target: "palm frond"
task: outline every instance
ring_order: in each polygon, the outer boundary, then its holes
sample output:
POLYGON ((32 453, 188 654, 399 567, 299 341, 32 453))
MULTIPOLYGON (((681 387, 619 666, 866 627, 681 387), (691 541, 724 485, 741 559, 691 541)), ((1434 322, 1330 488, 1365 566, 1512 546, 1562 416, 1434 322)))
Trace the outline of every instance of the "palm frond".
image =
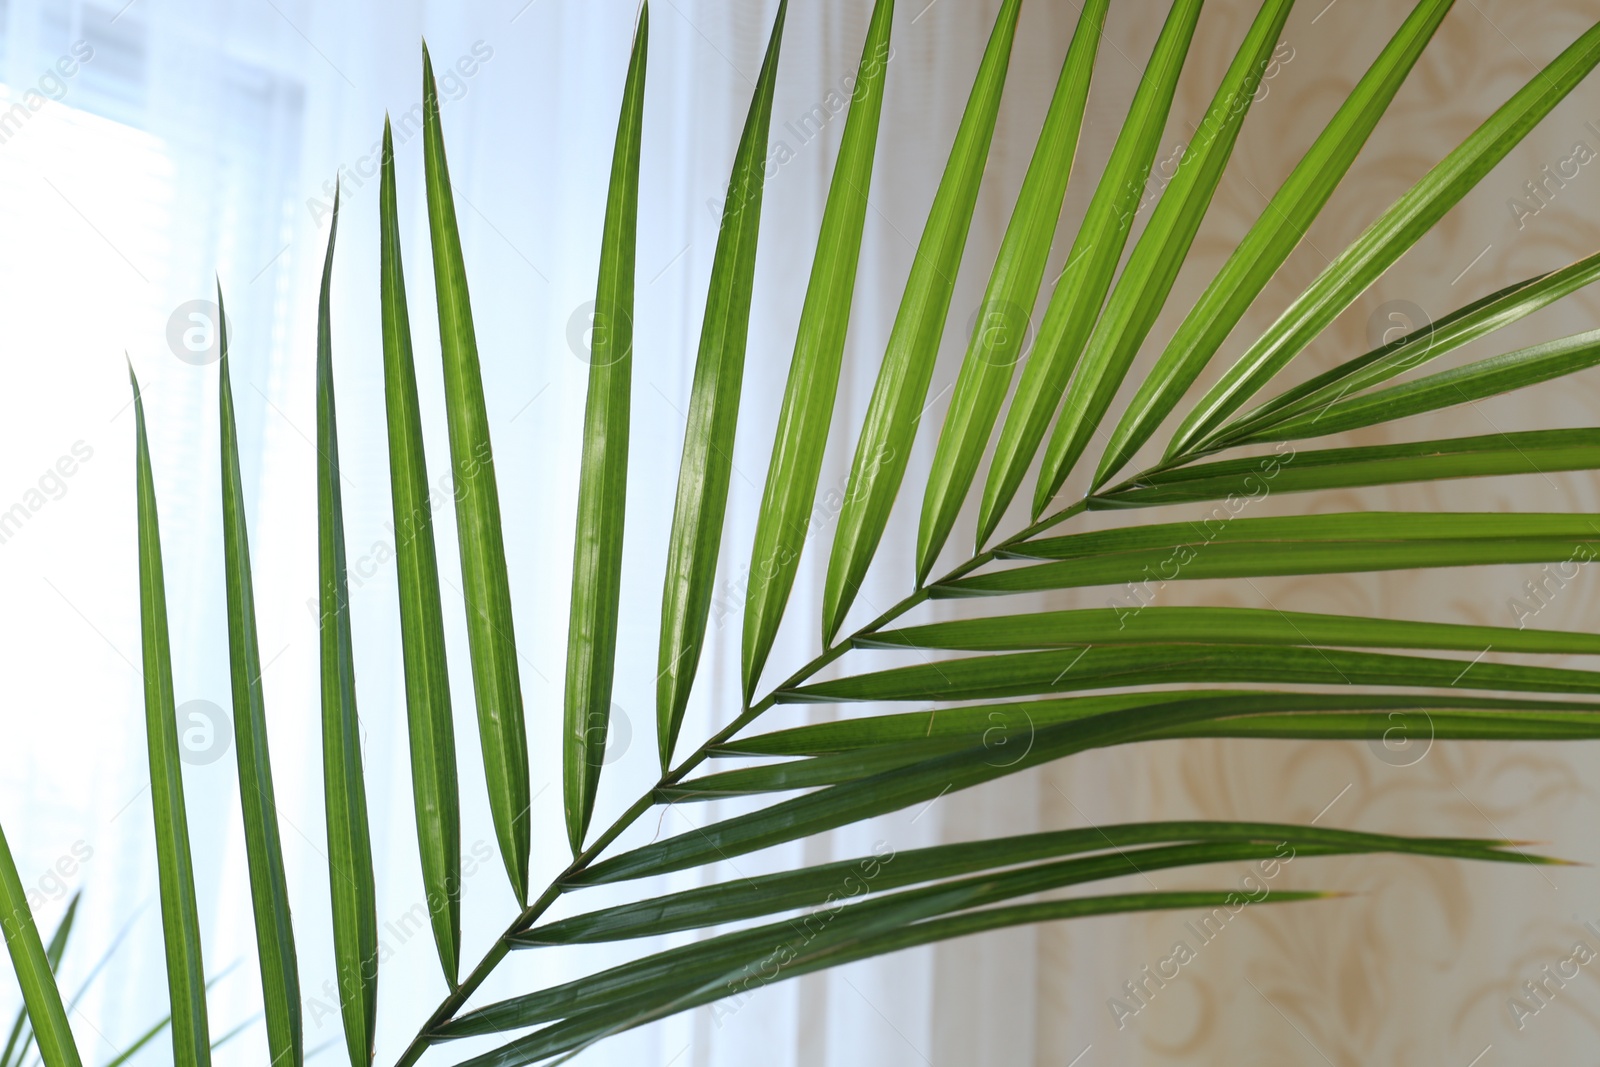
POLYGON ((424 44, 424 154, 427 201, 438 312, 456 516, 471 663, 483 759, 497 841, 518 904, 527 901, 530 842, 530 795, 527 741, 495 469, 464 260, 439 115, 439 102, 431 62, 424 44))
POLYGON ((623 97, 604 231, 590 355, 590 373, 579 494, 567 667, 563 759, 567 827, 573 854, 580 853, 595 801, 608 736, 620 595, 632 369, 634 276, 642 119, 649 28, 648 9, 642 7, 623 97))
POLYGON ((431 927, 446 980, 453 987, 458 980, 460 950, 460 801, 441 595, 428 479, 400 248, 392 131, 385 118, 380 185, 380 294, 383 316, 385 394, 394 528, 399 534, 395 548, 412 777, 419 855, 431 927))
POLYGON ((743 374, 767 154, 767 144, 787 2, 781 0, 736 154, 721 222, 693 380, 665 574, 657 680, 657 722, 660 759, 663 770, 669 767, 704 643, 726 507, 743 374))
MULTIPOLYGON (((868 855, 582 908, 588 889, 719 864, 1111 746, 1194 738, 1339 739, 1403 746, 1446 740, 1600 739, 1600 672, 1556 657, 1600 655, 1600 636, 1576 631, 1153 601, 1165 583, 1586 561, 1600 551, 1600 519, 1578 512, 1392 511, 1243 515, 1267 495, 1600 468, 1600 432, 1579 426, 1308 450, 1297 443, 1535 387, 1600 365, 1600 331, 1575 334, 1412 378, 1401 376, 1555 303, 1600 279, 1600 253, 1514 283, 1292 386, 1283 372, 1600 64, 1600 23, 1575 40, 1354 239, 1192 405, 1183 399, 1322 211, 1452 7, 1450 0, 1417 2, 1184 317, 1121 412, 1115 404, 1189 257, 1293 3, 1263 0, 1228 64, 1188 150, 1121 266, 1202 10, 1198 0, 1171 3, 1105 166, 1095 186, 1008 404, 1074 167, 1109 2, 1083 4, 997 254, 922 484, 911 462, 1008 81, 1021 0, 1001 0, 926 219, 862 423, 821 591, 819 653, 773 673, 832 425, 882 119, 894 3, 873 3, 819 231, 755 529, 741 646, 739 714, 679 757, 680 733, 702 659, 728 504, 786 3, 779 2, 732 166, 702 322, 665 566, 655 689, 661 775, 604 829, 592 826, 616 680, 627 479, 649 10, 641 6, 623 86, 603 221, 578 494, 561 751, 569 861, 541 891, 532 886, 529 755, 491 434, 433 72, 424 48, 424 169, 470 664, 493 830, 518 906, 476 965, 462 966, 461 805, 422 417, 404 289, 393 138, 385 122, 378 211, 385 402, 418 858, 447 993, 399 1055, 399 1067, 456 1038, 503 1035, 472 1067, 566 1061, 611 1034, 826 967, 1005 927, 1163 908, 1227 909, 1329 896, 1312 891, 1059 894, 1140 871, 1373 854, 1544 864, 1508 840, 1396 835, 1264 822, 1146 822, 1044 832, 868 855), (492 1004, 475 1000, 510 954, 689 933, 712 934, 543 989, 503 981, 492 1004), (921 504, 909 590, 873 619, 846 627, 903 487, 921 504), (745 802, 676 837, 624 836, 654 809, 734 797, 745 802), (789 704, 854 705, 834 721, 752 732, 765 713, 789 704), (987 454, 972 553, 937 575, 953 534, 987 454), (1020 595, 985 615, 912 616, 931 602, 1020 595), (1056 501, 1106 424, 1111 435, 1081 499, 1056 501), (1026 526, 1000 529, 1043 445, 1026 526), (1112 588, 1107 605, 1061 610, 1057 590, 1112 588), (1154 465, 1130 467, 1171 416, 1179 427, 1154 465), (1141 508, 1201 505, 1188 520, 1138 521, 1141 508), (1072 527, 1088 511, 1122 511, 1123 525, 1072 527), (863 649, 900 657, 861 666, 863 649)), ((376 1037, 378 932, 345 559, 331 341, 337 195, 321 280, 316 359, 322 742, 337 988, 351 1063, 370 1064, 376 1037)), ((295 946, 273 788, 226 332, 220 387, 224 559, 239 776, 267 1036, 275 1065, 304 1059, 295 946)), ((135 382, 139 560, 146 721, 171 1014, 130 1050, 172 1027, 175 1064, 200 1067, 239 1027, 212 1041, 178 750, 159 533, 143 405, 135 382)), ((0 1059, 8 1067, 31 1022, 47 1067, 79 1064, 54 976, 77 902, 47 947, 39 941, 5 838, 0 836, 0 916, 27 1002, 0 1059)))
POLYGON ((996 259, 966 354, 952 392, 950 404, 928 476, 917 543, 917 581, 925 581, 949 535, 987 447, 1029 332, 1028 322, 1041 285, 1083 123, 1095 59, 1109 5, 1103 2, 1084 5, 1031 161, 996 259))
MULTIPOLYGON (((1042 320, 1035 353, 1024 368, 1001 431, 981 501, 977 541, 979 549, 990 540, 1032 462, 1098 318, 1131 230, 1201 10, 1201 4, 1174 0, 1116 142, 1042 320)), ((1104 369, 1092 366, 1091 376, 1104 369)))
POLYGON ((324 789, 333 928, 339 998, 352 1067, 364 1067, 371 1062, 376 1033, 378 942, 375 890, 362 751, 362 729, 357 709, 332 361, 330 299, 334 249, 338 222, 338 197, 336 193, 319 299, 317 361, 317 463, 320 671, 324 789))
POLYGON ((894 0, 876 0, 824 213, 798 330, 754 538, 743 626, 742 667, 745 700, 750 701, 767 660, 795 580, 817 490, 839 379, 867 208, 886 77, 894 0))
POLYGON ((993 136, 1016 29, 1021 0, 1004 0, 985 50, 915 255, 857 442, 846 491, 837 521, 823 592, 822 637, 826 644, 837 634, 875 554, 909 462, 912 442, 919 424, 993 136))
POLYGON ((154 821, 168 987, 171 1007, 173 1059, 176 1067, 210 1067, 210 1047, 202 947, 179 749, 159 523, 142 397, 130 363, 136 425, 136 466, 142 659, 148 762, 154 821))
POLYGON ((239 786, 269 1048, 274 1066, 299 1067, 303 1060, 303 1027, 296 948, 269 747, 251 566, 222 293, 219 284, 219 406, 221 490, 231 686, 239 786))
POLYGON ((1099 485, 1123 467, 1172 411, 1303 236, 1339 184, 1452 5, 1453 0, 1424 0, 1418 3, 1291 172, 1185 318, 1128 405, 1112 434, 1094 481, 1099 485))
POLYGON ((80 900, 75 894, 48 947, 40 939, 14 859, 4 833, 0 827, 0 925, 24 998, 24 1007, 12 1027, 0 1059, 0 1064, 20 1063, 29 1045, 18 1046, 24 1035, 25 1023, 29 1023, 26 1041, 38 1041, 45 1067, 82 1067, 55 977, 80 900))

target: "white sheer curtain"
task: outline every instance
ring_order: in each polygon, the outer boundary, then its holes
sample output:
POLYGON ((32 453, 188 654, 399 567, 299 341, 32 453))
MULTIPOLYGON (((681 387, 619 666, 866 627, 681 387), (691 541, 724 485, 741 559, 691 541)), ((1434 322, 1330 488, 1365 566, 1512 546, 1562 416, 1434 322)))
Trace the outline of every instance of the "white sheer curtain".
MULTIPOLYGON (((0 277, 11 356, 0 401, 0 506, 25 508, 0 547, 0 585, 13 609, 0 617, 12 680, 0 810, 47 927, 78 887, 86 896, 63 981, 72 990, 118 930, 128 936, 77 1010, 80 1043, 104 1061, 165 1011, 144 751, 133 543, 132 422, 121 358, 126 350, 145 387, 164 536, 178 699, 229 707, 218 518, 215 363, 177 358, 193 311, 220 279, 228 307, 276 780, 296 910, 308 1048, 325 1064, 343 1058, 330 959, 316 696, 313 355, 315 296, 334 174, 344 185, 332 313, 359 684, 383 937, 379 1061, 392 1057, 444 990, 429 934, 406 919, 423 897, 413 835, 393 571, 377 310, 376 145, 386 109, 395 122, 408 285, 434 479, 447 468, 417 117, 423 35, 436 65, 489 400, 531 734, 538 875, 564 865, 557 743, 577 455, 587 368, 574 350, 594 288, 604 187, 635 9, 631 2, 291 0, 1 0, 6 101, 28 109, 0 145, 0 230, 10 238, 0 277)), ((690 376, 716 233, 718 203, 776 3, 660 0, 653 7, 641 205, 633 437, 618 701, 624 720, 595 823, 607 824, 655 775, 653 704, 659 590, 690 376)), ((745 1003, 701 1009, 592 1048, 581 1062, 679 1065, 1023 1062, 1033 1055, 1031 935, 1022 931, 971 944, 921 950, 766 989, 745 1003)), ((769 177, 720 601, 684 736, 702 738, 735 713, 740 592, 766 458, 842 117, 817 125, 808 115, 855 70, 870 4, 829 0, 791 6, 771 136, 793 152, 769 177)), ((997 2, 902 3, 848 359, 822 490, 840 491, 883 342, 997 2)), ((219 720, 214 761, 198 756, 185 778, 210 969, 230 972, 213 990, 213 1032, 247 1024, 218 1062, 259 1063, 265 1059, 232 750, 219 720)), ((1024 14, 1007 101, 919 448, 930 449, 963 339, 1077 11, 1068 5, 1038 5, 1024 14)), ((436 513, 452 649, 465 826, 467 960, 474 960, 513 912, 483 801, 449 506, 436 513)), ((1034 825, 1033 785, 1013 784, 721 866, 716 879, 993 830, 1034 825)), ((772 664, 776 673, 815 651, 821 565, 833 533, 822 517, 772 664)), ((480 1000, 604 966, 636 945, 517 955, 480 1000)), ((892 602, 908 589, 915 500, 903 501, 857 611, 892 602)), ((623 842, 679 832, 718 813, 718 806, 653 815, 623 842)), ((1115 124, 1087 129, 1084 156, 1103 156, 1115 124)), ((1123 94, 1129 75, 1112 63, 1098 93, 1123 94)), ((140 1062, 167 1058, 160 1040, 140 1062)))

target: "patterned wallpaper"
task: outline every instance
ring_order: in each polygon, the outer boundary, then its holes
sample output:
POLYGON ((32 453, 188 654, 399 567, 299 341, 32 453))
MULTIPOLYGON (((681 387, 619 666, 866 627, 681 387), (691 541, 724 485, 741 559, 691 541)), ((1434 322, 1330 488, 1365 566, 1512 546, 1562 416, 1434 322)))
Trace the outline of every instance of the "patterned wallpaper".
MULTIPOLYGON (((1038 1067, 1120 1064, 1440 1064, 1473 1067, 1592 1059, 1600 1026, 1600 884, 1586 867, 1482 866, 1381 856, 1340 860, 1304 858, 1260 880, 1270 890, 1313 888, 1347 892, 1347 899, 1246 909, 1219 931, 1195 928, 1196 916, 1172 913, 1044 927, 1006 947, 950 946, 942 964, 1010 951, 1033 975, 1032 1053, 1038 1067)), ((1230 740, 1163 742, 1060 762, 1016 792, 1045 828, 1150 818, 1285 819, 1367 830, 1534 839, 1559 856, 1593 863, 1600 749, 1592 744, 1431 743, 1421 735, 1401 745, 1230 740)), ((1600 80, 1592 76, 1289 369, 1293 381, 1366 350, 1391 325, 1409 326, 1600 248, 1600 80)), ((1457 4, 1317 224, 1259 300, 1197 389, 1205 387, 1340 248, 1596 18, 1593 1, 1466 0, 1457 4)), ((1187 267, 1140 361, 1148 362, 1404 15, 1406 4, 1315 0, 1298 6, 1187 267)), ((1168 585, 1160 602, 1230 604, 1489 624, 1591 629, 1600 624, 1600 583, 1586 566, 1554 574, 1524 566, 1168 585), (1550 591, 1535 600, 1528 582, 1550 591)), ((1252 514, 1378 509, 1593 511, 1600 502, 1600 479, 1592 474, 1553 474, 1263 499, 1252 514)), ((1595 374, 1315 444, 1360 444, 1591 424, 1600 405, 1600 378, 1595 374)), ((1162 3, 1115 4, 1093 104, 1101 137, 1087 148, 1103 156, 1159 26, 1162 3)), ((1185 141, 1254 12, 1254 3, 1208 5, 1168 128, 1166 149, 1185 141)), ((1451 357, 1456 363, 1595 327, 1600 294, 1589 290, 1451 357)), ((1129 890, 1233 886, 1249 870, 1163 871, 1124 883, 1129 890)), ((1104 589, 1058 598, 1061 606, 1099 605, 1104 589)), ((1142 521, 1184 517, 1172 510, 1137 514, 1142 521)), ((975 1062, 941 1046, 941 1063, 975 1062)))

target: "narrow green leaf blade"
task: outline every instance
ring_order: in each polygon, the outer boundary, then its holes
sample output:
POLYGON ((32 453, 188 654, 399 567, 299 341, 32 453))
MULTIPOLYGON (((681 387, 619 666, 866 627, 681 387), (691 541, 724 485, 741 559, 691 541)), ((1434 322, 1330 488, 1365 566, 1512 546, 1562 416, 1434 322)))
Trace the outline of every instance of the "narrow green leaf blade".
POLYGON ((371 1063, 375 1041, 378 949, 375 892, 361 746, 361 724, 357 712, 331 347, 331 281, 338 217, 338 197, 336 193, 319 299, 317 351, 317 463, 320 665, 324 789, 335 962, 345 1035, 352 1067, 366 1067, 371 1063))
POLYGON ((1246 440, 1275 441, 1329 435, 1474 401, 1564 377, 1600 364, 1600 329, 1570 336, 1475 362, 1354 397, 1350 397, 1258 431, 1246 440))
POLYGON ((667 992, 703 981, 707 973, 759 959, 786 941, 796 950, 785 959, 785 967, 826 945, 835 949, 860 939, 863 927, 900 927, 939 914, 985 906, 1036 893, 1150 870, 1274 858, 1285 864, 1302 855, 1390 852, 1524 863, 1522 855, 1489 847, 1492 843, 1311 830, 1304 838, 1292 825, 1266 829, 1259 839, 1247 831, 1212 835, 1194 823, 1202 840, 1125 851, 1108 835, 1078 841, 1079 833, 1051 834, 981 843, 985 849, 928 850, 929 856, 909 855, 904 878, 890 859, 818 870, 835 876, 833 885, 806 885, 798 898, 825 904, 816 912, 662 953, 604 973, 593 989, 537 994, 492 1006, 460 1020, 444 1030, 450 1037, 489 1032, 543 1021, 560 999, 565 1013, 576 1014, 595 1004, 617 1004, 645 991, 667 992), (923 881, 963 874, 962 878, 852 904, 844 900, 890 887, 882 883, 923 881), (675 965, 667 982, 658 981, 655 973, 667 959, 675 965), (1110 850, 1097 855, 1056 859, 1086 849, 1110 850), (1055 860, 1007 870, 993 869, 1036 859, 1055 860))
POLYGON ((1439 541, 1465 542, 1490 541, 1583 540, 1600 533, 1600 519, 1579 513, 1431 512, 1362 511, 1255 518, 1213 519, 1118 528, 1081 534, 1039 538, 1017 543, 1002 554, 1003 559, 1089 559, 1138 550, 1221 544, 1248 543, 1266 547, 1304 543, 1439 541))
MULTIPOLYGON (((731 946, 734 960, 749 960, 730 971, 717 972, 718 963, 702 964, 703 972, 716 976, 688 994, 680 994, 661 1006, 662 993, 635 995, 621 1004, 580 1013, 505 1047, 469 1061, 461 1067, 518 1067, 673 1013, 762 987, 770 980, 750 972, 776 951, 788 958, 772 982, 943 940, 1015 926, 1095 916, 1177 908, 1227 909, 1231 917, 1251 902, 1240 892, 1181 891, 1097 896, 968 911, 942 918, 917 921, 906 915, 868 914, 876 921, 864 929, 832 927, 833 934, 807 938, 792 927, 760 931, 768 940, 763 944, 731 946), (797 937, 807 952, 795 948, 797 937)), ((1330 893, 1283 891, 1261 898, 1260 903, 1284 903, 1327 898, 1330 893)), ((950 911, 938 901, 921 901, 923 908, 950 911)))
POLYGON ((1043 513, 1089 444, 1170 292, 1221 179, 1250 106, 1260 86, 1294 0, 1265 0, 1223 79, 1191 145, 1187 149, 1128 262, 1091 337, 1065 399, 1062 412, 1045 453, 1032 504, 1034 520, 1043 513))
POLYGON ((746 348, 765 174, 768 135, 788 0, 780 0, 760 75, 736 153, 714 259, 693 383, 665 574, 657 682, 658 743, 663 770, 669 765, 699 662, 712 600, 730 478, 746 348))
MULTIPOLYGON (((546 1044, 556 1034, 594 1033, 610 1012, 616 1023, 610 1033, 648 1018, 684 1008, 703 990, 724 984, 705 981, 721 970, 736 977, 719 995, 739 991, 738 978, 745 978, 744 988, 769 982, 775 976, 763 964, 777 959, 780 973, 813 963, 823 967, 861 957, 857 950, 881 936, 894 937, 899 947, 920 941, 916 931, 932 916, 986 906, 1043 891, 1151 870, 1240 861, 1272 862, 1274 870, 1300 857, 1376 852, 1443 856, 1512 863, 1526 862, 1520 853, 1485 846, 1491 843, 1327 832, 1326 838, 1310 829, 1311 841, 1301 838, 1296 827, 1281 827, 1288 833, 1265 840, 1224 840, 1136 849, 1132 854, 1113 845, 1110 853, 984 873, 860 903, 841 905, 835 888, 823 910, 660 954, 598 975, 605 999, 591 1012, 566 1006, 568 1021, 510 1047, 549 1054, 564 1049, 546 1044), (669 960, 672 968, 664 981, 651 974, 669 960), (652 999, 661 1011, 640 1012, 652 999)), ((552 997, 536 994, 491 1006, 460 1021, 450 1034, 480 1033, 531 1024, 549 1017, 552 997)), ((1238 909, 1271 897, 1265 885, 1234 895, 1238 909)), ((841 891, 852 896, 871 889, 857 873, 841 891)), ((595 1004, 597 991, 579 989, 577 1002, 595 1004)), ((879 877, 893 868, 878 864, 879 877)), ((482 1061, 499 1064, 497 1053, 482 1061)))
POLYGON ((934 367, 989 151, 1008 68, 1021 0, 1005 0, 998 14, 921 237, 863 423, 837 524, 824 586, 822 632, 824 644, 832 640, 854 600, 878 546, 905 472, 934 367))
POLYGON ((184 796, 171 661, 158 516, 142 398, 130 363, 129 369, 136 419, 138 545, 140 564, 141 646, 145 696, 146 732, 169 995, 173 1020, 173 1056, 175 1067, 208 1067, 210 1059, 202 948, 184 796))
POLYGON ((1263 387, 1456 204, 1600 63, 1600 22, 1596 24, 1558 56, 1378 218, 1332 262, 1187 415, 1169 447, 1169 455, 1180 454, 1199 441, 1263 387))
POLYGON ((1147 740, 1182 737, 1245 738, 1296 740, 1364 740, 1381 743, 1396 755, 1410 750, 1420 758, 1430 741, 1441 740, 1554 741, 1600 739, 1600 714, 1589 712, 1560 713, 1547 716, 1477 712, 1433 711, 1417 713, 1400 709, 1384 714, 1333 712, 1313 714, 1256 715, 1228 718, 1152 732, 1147 740))
MULTIPOLYGON (((1039 728, 1020 757, 996 758, 995 748, 981 740, 967 748, 789 799, 602 860, 572 880, 580 884, 599 884, 635 879, 723 860, 905 808, 1092 749, 1144 739, 1161 731, 1238 715, 1241 697, 1168 693, 1161 703, 1139 703, 1039 728)), ((962 709, 946 709, 939 715, 955 715, 962 709)), ((1281 699, 1281 694, 1261 694, 1270 699, 1281 699)))
POLYGON ((1600 521, 1583 515, 1551 514, 1363 512, 1265 518, 1233 518, 1232 512, 1191 523, 1156 524, 1022 542, 1005 551, 1004 558, 1057 561, 958 579, 932 588, 933 597, 977 596, 1135 582, 1128 595, 1111 603, 1136 615, 1161 583, 1170 581, 1558 561, 1593 558, 1600 535, 1600 521))
POLYGON ((1095 480, 1098 485, 1124 465, 1170 413, 1319 214, 1451 6, 1454 0, 1421 0, 1413 10, 1288 177, 1181 324, 1115 428, 1095 480))
POLYGON ((383 327, 385 402, 398 591, 412 783, 420 863, 433 936, 446 980, 455 989, 460 957, 460 824, 458 775, 431 498, 407 306, 399 228, 392 131, 385 117, 379 196, 380 232, 380 297, 383 327))
POLYGON ((527 901, 530 840, 530 796, 527 741, 499 502, 487 413, 465 269, 431 63, 424 44, 424 154, 427 200, 437 299, 456 517, 473 682, 490 806, 500 851, 518 902, 527 901))
POLYGON ((224 568, 227 603, 230 675, 239 788, 269 1050, 274 1067, 299 1067, 303 1059, 303 1029, 296 948, 270 755, 239 450, 223 297, 218 285, 218 324, 220 353, 219 404, 221 492, 224 568))
POLYGON ((776 433, 754 540, 744 612, 742 647, 743 684, 746 701, 751 700, 780 625, 812 523, 811 516, 837 391, 867 208, 890 49, 894 0, 876 0, 824 212, 776 433))
POLYGON ((620 597, 625 504, 627 485, 639 168, 649 24, 648 5, 641 8, 623 95, 606 210, 594 318, 577 511, 565 697, 565 738, 563 746, 564 809, 570 844, 575 855, 582 850, 604 760, 610 715, 620 597))
POLYGON ((1415 368, 1469 342, 1512 323, 1600 279, 1600 252, 1557 270, 1516 283, 1345 363, 1290 389, 1220 427, 1206 445, 1231 443, 1249 436, 1258 429, 1328 405, 1415 368))
MULTIPOLYGON (((32 1025, 46 1067, 81 1067, 81 1061, 54 976, 77 905, 76 896, 52 941, 53 957, 42 943, 27 902, 27 896, 3 830, 0 827, 0 925, 24 999, 25 1012, 32 1025)), ((7 1059, 21 1029, 22 1019, 18 1018, 5 1052, 7 1059)))
POLYGON ((977 541, 980 548, 992 536, 1037 453, 1104 302, 1139 207, 1201 9, 1198 0, 1174 0, 1130 109, 1048 305, 1032 355, 1024 368, 998 441, 981 500, 977 541))
POLYGON ((1255 690, 1198 690, 1109 693, 934 709, 837 720, 782 730, 725 743, 712 753, 717 756, 825 756, 877 749, 904 749, 914 744, 986 744, 995 762, 1002 763, 1020 749, 1025 749, 1038 730, 1115 711, 1157 708, 1200 700, 1211 701, 1219 713, 1198 723, 1158 728, 1142 736, 1213 736, 1212 732, 1259 720, 1321 720, 1346 714, 1356 722, 1382 720, 1386 723, 1365 736, 1381 736, 1390 718, 1423 715, 1437 722, 1448 716, 1480 716, 1480 722, 1499 718, 1508 724, 1569 722, 1581 727, 1600 720, 1600 702, 1563 701, 1354 692, 1345 688, 1326 693, 1278 692, 1255 690))
MULTIPOLYGON (((518 947, 615 941, 699 929, 799 908, 828 905, 842 899, 1031 862, 1159 844, 1201 843, 1322 845, 1367 848, 1427 849, 1429 853, 1476 859, 1499 842, 1470 842, 1409 838, 1273 823, 1194 821, 1158 821, 1046 832, 898 851, 886 844, 867 855, 800 869, 700 887, 582 914, 540 926, 512 939, 518 947)), ((1085 880, 1106 876, 1103 870, 1084 865, 1085 880)))
POLYGON ((1593 559, 1600 550, 1600 538, 1590 537, 1568 540, 1494 541, 1415 540, 1393 545, 1380 543, 1300 543, 1263 550, 1252 543, 1218 543, 1199 552, 1189 548, 1152 550, 1099 560, 1054 562, 962 579, 933 588, 933 598, 1000 595, 1100 585, 1132 585, 1126 594, 1110 602, 1135 613, 1163 581, 1318 574, 1355 573, 1440 567, 1461 567, 1524 563, 1561 563, 1593 559), (1183 566, 1174 561, 1193 554, 1195 559, 1183 566))
POLYGON ((1600 655, 1600 634, 1444 623, 1233 607, 1179 607, 1147 606, 1131 621, 1115 608, 1093 608, 942 622, 882 632, 857 642, 857 647, 906 648, 994 652, 1127 644, 1255 644, 1453 650, 1478 652, 1492 645, 1497 651, 1560 655, 1600 655))
POLYGON ((757 930, 773 942, 764 948, 751 945, 749 936, 734 935, 733 943, 707 942, 711 950, 691 953, 692 961, 682 959, 663 982, 632 983, 625 994, 614 995, 599 1008, 577 1014, 556 1025, 462 1064, 468 1067, 527 1063, 564 1052, 575 1054, 600 1039, 738 991, 739 979, 751 980, 750 964, 771 953, 784 953, 780 969, 793 969, 870 935, 890 932, 898 927, 951 910, 974 893, 962 885, 934 896, 905 894, 913 899, 883 901, 849 910, 843 918, 828 923, 821 933, 798 931, 787 923, 757 930))
POLYGON ((1088 501, 1091 510, 1145 507, 1230 498, 1259 498, 1262 492, 1283 493, 1449 479, 1600 469, 1600 429, 1565 429, 1518 432, 1397 444, 1284 453, 1186 466, 1150 475, 1108 490, 1088 501))
POLYGON ((1600 693, 1600 672, 1312 647, 1209 644, 1197 645, 1106 646, 980 656, 890 669, 779 691, 779 703, 819 703, 918 700, 942 701, 991 699, 1093 689, 1176 683, 1243 683, 1433 687, 1565 693, 1600 693))
MULTIPOLYGON (((73 894, 63 918, 58 925, 45 949, 46 958, 53 973, 58 972, 82 896, 81 890, 73 894)), ((19 1051, 16 1047, 28 1017, 28 1010, 25 1002, 14 1023, 5 1049, 0 1051, 0 1067, 9 1067, 14 1063, 21 1064, 33 1046, 35 1035, 30 1027, 19 1051), (16 1050, 16 1059, 12 1060, 12 1052, 16 1050)), ((68 1002, 64 1010, 70 1014, 74 1002, 68 1002)))
MULTIPOLYGON (((1123 743, 1185 737, 1338 740, 1358 739, 1378 742, 1407 765, 1423 757, 1433 740, 1508 740, 1541 741, 1592 739, 1600 737, 1600 713, 1568 710, 1573 702, 1549 702, 1553 710, 1546 715, 1456 710, 1429 711, 1439 701, 1391 701, 1389 711, 1302 710, 1278 714, 1239 713, 1173 728, 1157 729, 1125 739, 1123 743)), ((964 713, 957 720, 969 729, 936 739, 922 738, 779 763, 744 767, 704 775, 656 791, 659 802, 707 801, 732 796, 759 795, 839 785, 980 744, 990 749, 993 761, 1001 765, 1024 754, 1031 732, 1043 724, 1032 721, 1033 708, 1047 701, 1022 701, 990 706, 989 721, 976 724, 964 713)), ((1322 698, 1335 708, 1363 702, 1347 697, 1343 700, 1322 698)), ((945 711, 967 712, 966 707, 945 711)))
POLYGON ((1060 214, 1081 131, 1095 59, 1110 0, 1094 0, 1083 5, 1037 144, 998 254, 941 431, 924 496, 918 536, 917 581, 925 582, 966 498, 996 422, 1017 363, 1024 357, 1023 347, 1060 214))

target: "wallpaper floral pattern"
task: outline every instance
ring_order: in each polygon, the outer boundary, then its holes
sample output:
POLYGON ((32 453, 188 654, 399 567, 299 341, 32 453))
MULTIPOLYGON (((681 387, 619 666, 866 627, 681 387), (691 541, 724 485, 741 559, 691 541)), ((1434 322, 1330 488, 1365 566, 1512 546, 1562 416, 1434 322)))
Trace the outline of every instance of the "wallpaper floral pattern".
MULTIPOLYGON (((1593 1051, 1600 1026, 1600 902, 1585 867, 1481 866, 1381 857, 1283 864, 1274 871, 1159 872, 1146 881, 1163 889, 1211 886, 1255 875, 1249 886, 1343 890, 1347 900, 1245 909, 1216 934, 1180 912, 1039 929, 1025 947, 1035 973, 1034 1064, 1473 1064, 1573 1062, 1593 1051)), ((1027 792, 1041 826, 1080 825, 1143 818, 1288 819, 1370 830, 1537 839, 1545 852, 1592 863, 1600 754, 1594 747, 1430 741, 1424 723, 1399 723, 1390 744, 1207 740, 1159 743, 1054 765, 1027 792)), ((1515 280, 1565 264, 1600 247, 1600 86, 1591 78, 1289 370, 1297 381, 1367 348, 1393 326, 1411 328, 1515 280)), ((1362 228, 1595 18, 1593 3, 1468 0, 1456 6, 1317 224, 1256 305, 1198 390, 1362 228)), ((1265 82, 1200 238, 1143 359, 1149 359, 1399 21, 1405 6, 1320 0, 1300 6, 1285 30, 1279 74, 1265 82)), ((1579 559, 1564 565, 1257 580, 1244 586, 1176 582, 1159 591, 1162 603, 1218 603, 1591 631, 1600 621, 1595 573, 1579 559)), ((1596 511, 1600 485, 1591 473, 1347 491, 1252 503, 1252 514, 1348 510, 1596 511)), ((1600 379, 1583 374, 1559 384, 1300 447, 1371 443, 1591 424, 1600 405, 1600 379)), ((1207 7, 1167 134, 1174 147, 1204 105, 1254 5, 1230 3, 1207 7)), ((1139 62, 1155 34, 1159 4, 1139 18, 1119 5, 1108 30, 1115 48, 1100 69, 1118 84, 1093 102, 1112 123, 1136 76, 1118 52, 1139 62)), ((1464 360, 1595 327, 1600 294, 1586 291, 1455 358, 1464 360)), ((1105 589, 1060 598, 1063 606, 1099 605, 1105 589)))

